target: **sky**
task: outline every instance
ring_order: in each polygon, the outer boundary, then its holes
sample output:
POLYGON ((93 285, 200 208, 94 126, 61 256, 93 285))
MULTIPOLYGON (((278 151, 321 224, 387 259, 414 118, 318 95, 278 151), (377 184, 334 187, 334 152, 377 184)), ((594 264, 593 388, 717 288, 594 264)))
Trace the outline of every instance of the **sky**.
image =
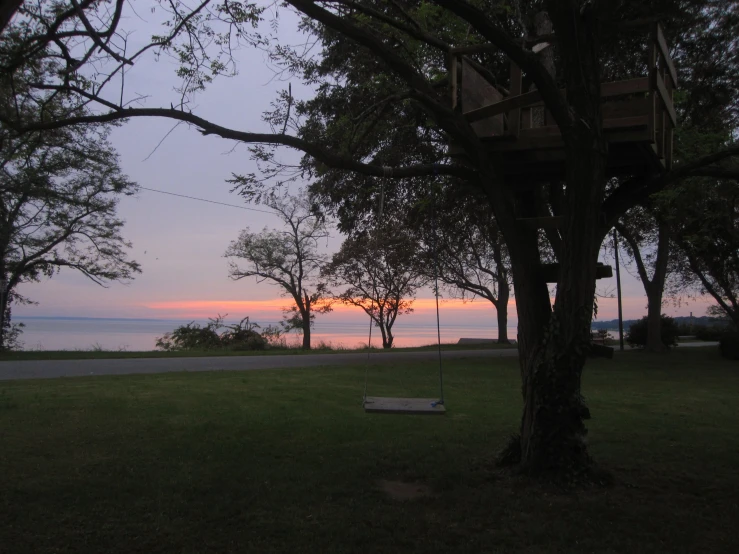
MULTIPOLYGON (((217 205, 142 190, 135 197, 121 199, 118 215, 126 221, 124 236, 134 244, 130 256, 140 263, 144 272, 129 284, 112 283, 105 289, 68 269, 40 283, 22 285, 18 291, 39 304, 14 308, 14 317, 35 316, 110 317, 183 319, 212 317, 220 313, 236 319, 249 315, 253 321, 277 321, 288 302, 276 287, 250 280, 233 281, 228 278, 228 261, 222 256, 228 245, 246 226, 253 230, 281 226, 276 216, 242 209, 251 207, 232 192, 226 180, 234 173, 257 172, 245 147, 213 136, 203 137, 194 129, 162 119, 136 118, 113 131, 112 142, 120 155, 123 169, 139 186, 231 204, 237 207, 217 205)), ((262 51, 246 48, 238 52, 240 74, 232 78, 219 78, 195 99, 194 112, 214 122, 249 131, 270 131, 260 117, 287 82, 277 81, 262 51)), ((174 67, 165 57, 157 60, 150 56, 139 61, 125 76, 129 94, 146 94, 145 107, 168 106, 176 97, 174 67)), ((450 325, 477 321, 487 326, 495 321, 493 306, 483 300, 467 303, 446 299, 442 301, 442 320, 450 325)), ((645 291, 631 269, 622 273, 624 317, 630 319, 646 315, 645 291)), ((130 15, 123 25, 137 30, 129 39, 131 46, 157 31, 155 14, 139 13, 149 20, 146 24, 130 15)), ((430 290, 423 290, 408 321, 432 322, 434 306, 430 290)), ((703 315, 710 302, 703 300, 665 306, 664 312, 673 315, 703 315)), ((277 32, 281 40, 294 43, 305 40, 296 32, 296 17, 282 15, 277 32)), ((364 316, 358 309, 338 307, 334 312, 318 318, 317 329, 323 321, 362 321, 364 316)), ((618 317, 614 298, 599 299, 599 320, 609 320, 618 317)), ((296 79, 291 80, 292 92, 298 99, 312 93, 296 79)), ((335 230, 327 245, 328 252, 337 250, 342 238, 335 230)), ((299 153, 282 149, 283 161, 297 161, 299 153)), ((599 290, 615 290, 615 279, 599 282, 599 290)), ((510 325, 515 325, 515 306, 512 300, 509 310, 510 325)))

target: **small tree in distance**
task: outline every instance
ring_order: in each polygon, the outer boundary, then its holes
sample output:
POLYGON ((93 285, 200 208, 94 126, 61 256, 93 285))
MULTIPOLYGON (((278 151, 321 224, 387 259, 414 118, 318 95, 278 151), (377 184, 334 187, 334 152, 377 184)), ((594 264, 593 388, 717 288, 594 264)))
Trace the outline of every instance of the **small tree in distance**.
POLYGON ((416 290, 427 281, 420 269, 422 263, 417 245, 409 236, 407 231, 396 229, 392 234, 388 233, 363 234, 347 238, 323 272, 330 280, 332 286, 348 286, 343 292, 334 298, 346 305, 360 307, 381 331, 383 349, 392 348, 394 340, 392 329, 399 315, 411 313, 416 290))
POLYGON ((326 313, 332 308, 325 284, 318 281, 320 269, 327 261, 325 256, 318 252, 318 241, 329 236, 324 216, 313 211, 307 195, 302 191, 296 196, 271 196, 265 202, 284 222, 286 230, 265 229, 258 233, 251 232, 247 227, 228 248, 224 256, 232 259, 229 265, 229 276, 235 280, 256 276, 257 282, 268 282, 281 288, 283 295, 289 295, 295 303, 286 310, 286 328, 302 330, 303 340, 302 349, 311 349, 311 327, 316 313, 326 313), (247 262, 245 268, 239 265, 239 261, 247 262))
POLYGON ((425 273, 430 280, 437 270, 439 279, 445 286, 451 296, 466 301, 482 298, 490 302, 496 310, 499 343, 510 343, 507 333, 508 319, 508 305, 511 294, 510 262, 506 245, 488 207, 484 202, 465 202, 454 198, 445 200, 427 239, 427 258, 425 262, 425 273))

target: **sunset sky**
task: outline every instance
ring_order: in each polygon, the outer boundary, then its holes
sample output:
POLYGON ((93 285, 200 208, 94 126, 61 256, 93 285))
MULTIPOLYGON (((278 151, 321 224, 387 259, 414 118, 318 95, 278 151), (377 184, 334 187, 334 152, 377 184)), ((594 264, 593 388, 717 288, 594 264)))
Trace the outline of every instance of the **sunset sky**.
MULTIPOLYGON (((246 280, 235 282, 227 278, 227 260, 222 257, 228 245, 245 226, 254 230, 280 225, 276 217, 262 213, 179 198, 142 190, 136 197, 122 199, 118 213, 126 221, 125 236, 133 242, 132 257, 141 263, 144 272, 128 285, 114 283, 108 288, 98 287, 80 275, 66 270, 47 281, 22 286, 19 291, 39 304, 14 307, 13 316, 70 316, 187 319, 208 317, 227 312, 233 320, 248 315, 254 320, 278 320, 287 302, 275 287, 246 280)), ((240 198, 229 192, 230 185, 224 181, 233 174, 257 171, 245 147, 219 138, 201 136, 196 130, 167 120, 134 119, 114 131, 112 141, 120 154, 123 170, 143 187, 183 194, 249 208, 240 198)), ((263 52, 246 48, 239 52, 240 75, 230 79, 218 79, 194 101, 193 111, 214 122, 249 131, 270 131, 261 118, 278 91, 288 86, 268 68, 263 52)), ((125 75, 129 92, 149 95, 144 104, 148 107, 169 106, 174 97, 174 66, 164 58, 159 61, 146 57, 125 75)), ((449 324, 476 322, 488 326, 496 320, 491 305, 481 300, 469 303, 445 300, 442 304, 442 322, 449 324)), ((644 292, 638 280, 625 271, 623 277, 625 318, 636 318, 646 314, 644 292)), ((431 291, 423 290, 415 306, 417 311, 407 321, 434 321, 431 291)), ((357 308, 341 308, 318 319, 317 330, 323 321, 360 321, 364 317, 357 308)), ((665 313, 704 315, 707 300, 665 307, 665 313)), ((279 34, 285 41, 305 40, 294 33, 295 18, 281 17, 279 34)), ((611 319, 617 316, 615 299, 600 299, 599 319, 611 319)), ((129 41, 144 40, 158 28, 142 29, 140 21, 129 41)), ((293 78, 292 91, 297 98, 306 97, 311 93, 293 78)), ((335 231, 327 246, 327 252, 336 250, 342 239, 335 231)), ((281 150, 284 162, 299 159, 295 151, 281 150)), ((510 303, 510 324, 515 326, 515 305, 510 303)), ((615 289, 615 278, 598 287, 615 289)))

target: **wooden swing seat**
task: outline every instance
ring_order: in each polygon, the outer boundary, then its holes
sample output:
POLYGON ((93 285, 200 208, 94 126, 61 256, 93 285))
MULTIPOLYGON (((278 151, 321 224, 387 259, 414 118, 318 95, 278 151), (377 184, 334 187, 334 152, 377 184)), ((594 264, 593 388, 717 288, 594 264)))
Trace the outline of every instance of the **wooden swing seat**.
POLYGON ((438 399, 428 398, 409 398, 387 397, 367 397, 363 404, 365 412, 370 413, 400 414, 421 415, 443 415, 446 411, 445 406, 438 403, 438 399))

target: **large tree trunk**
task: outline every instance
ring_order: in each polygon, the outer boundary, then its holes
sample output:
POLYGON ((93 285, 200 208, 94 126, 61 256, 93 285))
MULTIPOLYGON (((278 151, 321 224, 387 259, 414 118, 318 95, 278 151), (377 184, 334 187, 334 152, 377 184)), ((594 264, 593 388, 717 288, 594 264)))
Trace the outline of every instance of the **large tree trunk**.
POLYGON ((508 270, 504 264, 501 246, 501 238, 496 236, 493 249, 493 254, 496 266, 498 297, 497 302, 495 306, 497 314, 498 330, 498 343, 506 344, 510 343, 507 332, 508 312, 508 304, 510 296, 510 286, 508 280, 508 270))
POLYGON ((498 333, 498 337, 497 342, 500 344, 509 344, 510 342, 507 332, 508 316, 509 288, 507 281, 499 280, 498 295, 498 301, 496 305, 498 333))
POLYGON ((649 286, 647 293, 648 306, 647 327, 647 339, 645 349, 652 352, 663 352, 667 350, 667 345, 665 345, 662 339, 662 323, 661 318, 662 296, 663 292, 661 287, 655 286, 649 286))
POLYGON ((640 279, 642 283, 648 300, 647 331, 647 338, 645 350, 653 352, 664 352, 667 348, 662 339, 662 326, 661 315, 662 301, 668 270, 670 238, 668 226, 658 221, 658 229, 657 248, 653 274, 651 280, 644 260, 639 249, 639 243, 629 229, 620 224, 616 227, 630 246, 640 279))
POLYGON ((5 351, 8 345, 6 343, 8 334, 11 324, 11 315, 7 291, 0 291, 0 351, 5 351))
MULTIPOLYGON (((539 273, 538 233, 518 230, 518 241, 506 238, 511 256, 519 319, 519 347, 524 399, 520 441, 520 468, 531 474, 551 474, 558 479, 575 479, 588 472, 592 462, 588 453, 584 420, 590 416, 581 395, 581 377, 589 344, 595 286, 596 267, 600 243, 600 208, 605 190, 607 145, 603 138, 600 105, 599 61, 595 44, 596 24, 573 14, 572 5, 551 0, 546 4, 562 43, 563 63, 568 101, 576 116, 571 125, 561 129, 566 152, 565 191, 561 251, 558 255, 559 273, 554 307, 550 312, 548 288, 539 273)), ((533 211, 530 200, 523 198, 522 209, 533 211)))
POLYGON ((311 350, 311 327, 310 312, 307 308, 302 315, 302 330, 303 334, 302 349, 307 350, 311 350))
POLYGON ((388 349, 392 348, 394 339, 392 332, 390 327, 387 327, 386 331, 383 335, 383 347, 384 349, 388 349))
POLYGON ((662 328, 661 313, 663 293, 668 270, 669 252, 670 241, 668 227, 662 223, 658 223, 658 242, 654 273, 651 281, 644 282, 645 290, 648 301, 648 317, 646 350, 654 352, 664 352, 669 347, 662 341, 662 328))

